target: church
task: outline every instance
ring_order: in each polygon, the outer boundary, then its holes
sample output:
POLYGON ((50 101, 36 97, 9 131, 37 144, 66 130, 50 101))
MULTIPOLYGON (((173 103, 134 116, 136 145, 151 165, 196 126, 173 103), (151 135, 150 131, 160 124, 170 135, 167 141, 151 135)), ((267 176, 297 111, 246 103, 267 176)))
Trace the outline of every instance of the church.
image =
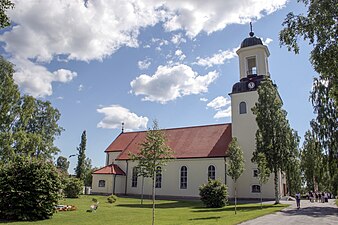
MULTIPOLYGON (((227 168, 228 146, 233 137, 237 137, 240 146, 244 154, 245 164, 245 170, 237 181, 237 197, 244 199, 259 199, 261 192, 264 199, 274 199, 274 183, 272 173, 268 182, 261 187, 259 183, 257 165, 251 162, 252 154, 255 149, 255 134, 258 127, 251 109, 258 100, 257 89, 263 79, 270 79, 268 60, 270 53, 267 46, 263 45, 261 39, 255 36, 251 31, 248 37, 243 40, 240 47, 236 52, 239 59, 239 82, 235 83, 230 94, 232 114, 231 123, 164 129, 167 140, 167 145, 173 150, 175 159, 171 160, 167 165, 160 168, 156 176, 156 195, 171 198, 199 198, 199 187, 210 179, 218 179, 228 186, 229 199, 234 197, 234 181, 226 174, 227 168)), ((92 193, 103 194, 132 195, 142 195, 142 186, 145 195, 151 195, 151 179, 137 176, 137 162, 129 159, 128 153, 138 153, 140 145, 146 137, 146 131, 138 131, 136 132, 121 132, 105 151, 106 157, 106 162, 104 167, 97 170, 92 174, 92 193)), ((286 184, 284 174, 279 173, 279 190, 282 196, 286 194, 286 184)))

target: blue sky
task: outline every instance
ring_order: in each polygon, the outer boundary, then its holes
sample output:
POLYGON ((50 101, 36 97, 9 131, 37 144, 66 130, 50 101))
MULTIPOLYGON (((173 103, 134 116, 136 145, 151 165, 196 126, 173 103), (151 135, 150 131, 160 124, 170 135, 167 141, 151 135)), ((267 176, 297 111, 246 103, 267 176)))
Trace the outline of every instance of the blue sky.
MULTIPOLYGON (((231 122, 229 95, 233 84, 239 80, 238 56, 234 53, 244 38, 248 37, 250 20, 252 21, 255 34, 267 44, 270 51, 269 64, 271 77, 278 86, 291 125, 302 137, 309 126, 309 121, 314 117, 312 108, 308 99, 312 84, 312 78, 316 75, 308 61, 310 48, 306 43, 301 43, 300 55, 295 55, 279 45, 278 33, 282 28, 281 24, 289 11, 301 12, 305 9, 294 1, 280 0, 250 0, 222 1, 183 0, 161 1, 157 0, 121 1, 48 1, 14 1, 17 7, 9 13, 14 25, 2 31, 0 37, 2 54, 15 64, 16 73, 14 77, 22 92, 51 102, 62 113, 60 124, 65 130, 56 141, 56 145, 61 149, 60 155, 68 156, 75 153, 83 130, 87 130, 87 155, 92 161, 93 166, 103 166, 105 162, 104 150, 121 131, 122 120, 127 130, 144 130, 151 125, 153 119, 157 119, 162 128, 170 128, 231 122)), ((76 162, 75 158, 70 158, 72 172, 76 162)))

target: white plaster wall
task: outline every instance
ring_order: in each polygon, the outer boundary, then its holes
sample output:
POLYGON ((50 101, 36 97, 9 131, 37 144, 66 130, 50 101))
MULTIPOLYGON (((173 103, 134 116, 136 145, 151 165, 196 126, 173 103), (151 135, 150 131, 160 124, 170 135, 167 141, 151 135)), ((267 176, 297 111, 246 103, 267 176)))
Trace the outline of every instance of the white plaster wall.
POLYGON ((270 76, 269 71, 267 58, 268 58, 270 54, 268 49, 266 46, 262 45, 255 45, 250 47, 240 48, 237 52, 237 53, 239 57, 240 79, 247 77, 247 62, 246 58, 254 56, 256 57, 256 62, 257 74, 260 75, 265 75, 270 76))
MULTIPOLYGON (((199 188, 202 184, 207 183, 208 175, 208 168, 210 165, 214 165, 216 169, 216 179, 220 179, 223 184, 225 180, 225 169, 224 158, 210 158, 208 159, 179 159, 171 161, 166 166, 162 167, 162 188, 156 188, 156 195, 169 196, 197 197, 199 197, 199 188), (180 189, 180 170, 182 166, 186 166, 188 171, 188 185, 187 189, 180 189)), ((127 193, 130 194, 141 194, 142 179, 143 178, 139 177, 137 187, 131 187, 132 172, 132 168, 137 165, 137 162, 129 162, 128 176, 127 193)), ((144 195, 151 195, 151 178, 144 178, 144 195)), ((228 179, 228 184, 230 181, 230 186, 233 186, 232 181, 228 179)), ((230 187, 230 192, 232 192, 230 187)))
POLYGON ((112 193, 113 191, 113 175, 103 174, 93 174, 92 185, 92 192, 95 193, 112 193), (100 180, 105 180, 105 187, 98 187, 99 181, 100 180))
POLYGON ((106 153, 108 158, 109 159, 105 161, 108 161, 108 164, 106 165, 109 165, 116 162, 115 161, 115 160, 118 156, 119 155, 121 154, 121 151, 117 152, 110 152, 106 153))

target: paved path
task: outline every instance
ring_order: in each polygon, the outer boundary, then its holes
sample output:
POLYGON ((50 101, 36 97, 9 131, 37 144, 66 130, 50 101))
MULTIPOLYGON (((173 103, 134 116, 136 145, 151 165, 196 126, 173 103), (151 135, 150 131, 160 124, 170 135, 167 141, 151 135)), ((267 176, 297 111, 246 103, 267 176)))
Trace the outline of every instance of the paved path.
POLYGON ((264 216, 240 224, 243 225, 259 225, 263 224, 280 225, 300 225, 304 224, 309 225, 338 225, 338 207, 334 204, 334 200, 330 199, 328 203, 320 203, 318 202, 310 203, 309 200, 301 200, 301 209, 297 210, 295 201, 291 202, 283 201, 280 203, 291 204, 290 206, 277 213, 264 216))

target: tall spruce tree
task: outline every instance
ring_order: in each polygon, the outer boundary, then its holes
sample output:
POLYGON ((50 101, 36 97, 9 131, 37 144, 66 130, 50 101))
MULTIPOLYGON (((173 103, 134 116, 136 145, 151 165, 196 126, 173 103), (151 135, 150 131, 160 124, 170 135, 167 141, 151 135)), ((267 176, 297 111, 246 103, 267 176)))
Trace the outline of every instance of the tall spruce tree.
POLYGON ((164 131, 159 128, 158 122, 154 119, 152 128, 148 130, 144 141, 140 145, 140 152, 137 154, 131 154, 130 157, 133 161, 138 161, 138 168, 142 171, 144 176, 151 178, 152 182, 152 225, 154 225, 155 221, 155 195, 156 195, 155 191, 156 175, 159 171, 158 172, 158 168, 166 165, 169 160, 173 158, 173 153, 169 146, 166 144, 167 140, 164 131))
POLYGON ((288 133, 290 129, 289 124, 286 118, 286 113, 282 108, 282 102, 278 94, 276 87, 270 79, 265 79, 258 88, 258 101, 255 105, 252 110, 256 117, 258 128, 256 135, 256 149, 253 156, 254 162, 259 152, 264 153, 268 164, 268 168, 274 173, 275 195, 275 204, 279 204, 279 174, 284 167, 286 162, 287 164, 289 152, 288 133))
POLYGON ((81 136, 81 141, 79 147, 77 148, 78 152, 78 159, 77 166, 75 169, 76 177, 84 181, 86 173, 86 154, 85 156, 87 138, 86 137, 86 130, 84 130, 81 136))
POLYGON ((232 179, 234 181, 235 187, 235 214, 237 213, 237 181, 243 172, 245 168, 244 167, 244 162, 245 164, 243 153, 239 145, 236 137, 233 137, 231 142, 229 145, 228 155, 229 154, 227 165, 227 175, 229 175, 232 179))

